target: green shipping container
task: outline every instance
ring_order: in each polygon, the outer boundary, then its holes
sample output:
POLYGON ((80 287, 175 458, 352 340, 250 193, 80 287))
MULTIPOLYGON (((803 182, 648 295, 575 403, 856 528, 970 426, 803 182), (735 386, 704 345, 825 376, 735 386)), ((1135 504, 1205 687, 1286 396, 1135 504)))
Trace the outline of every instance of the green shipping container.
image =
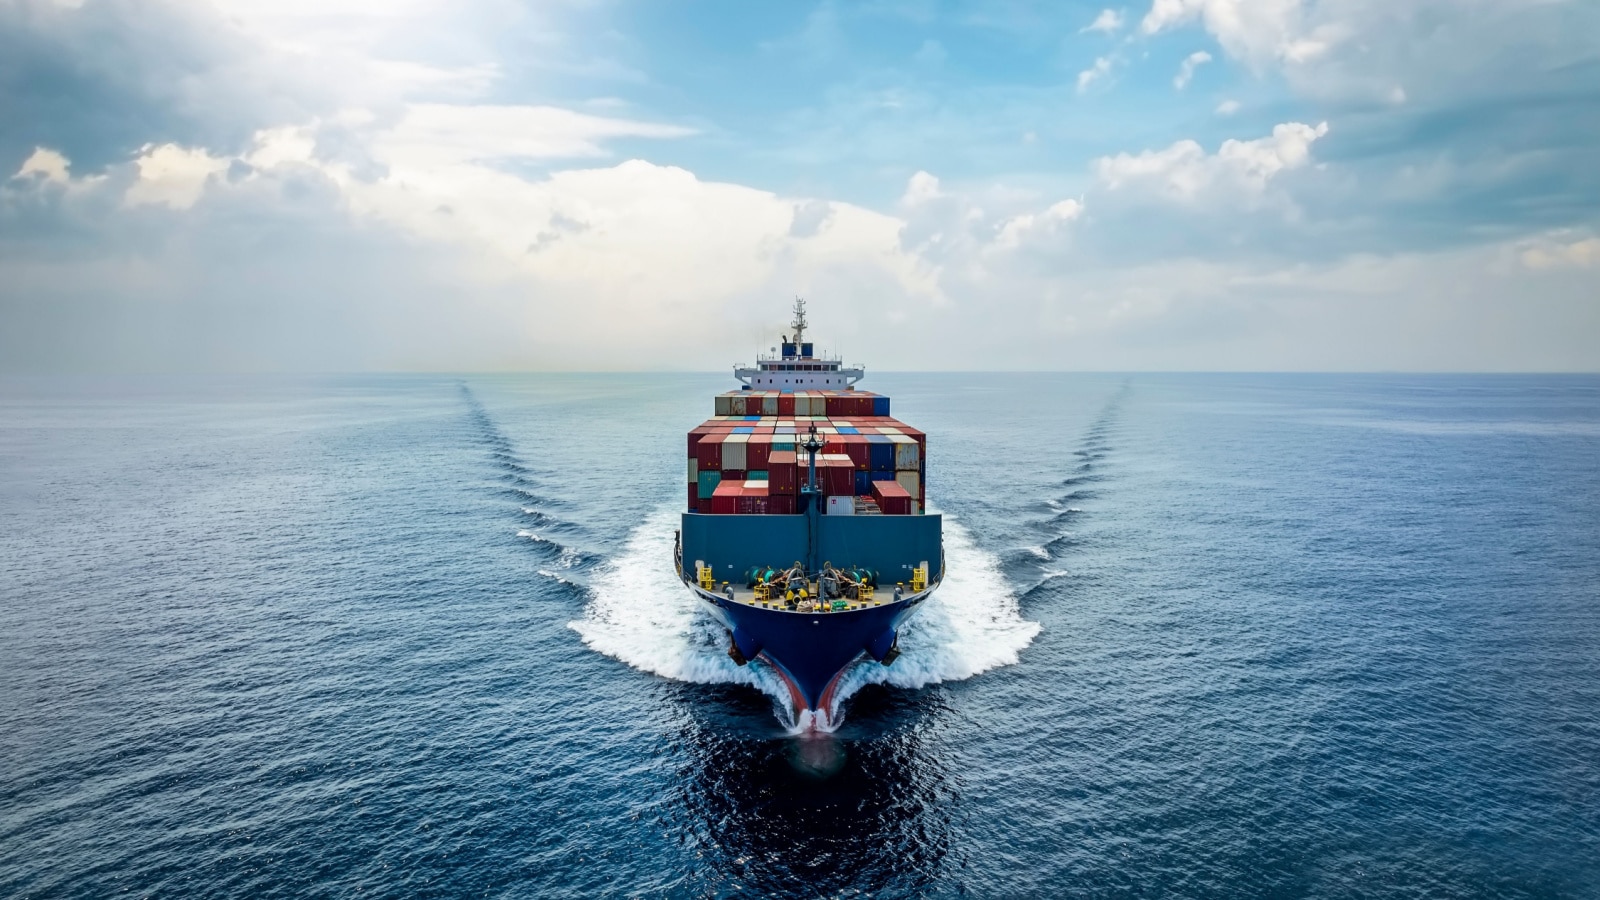
POLYGON ((703 471, 698 473, 698 499, 709 500, 721 481, 721 471, 703 471))

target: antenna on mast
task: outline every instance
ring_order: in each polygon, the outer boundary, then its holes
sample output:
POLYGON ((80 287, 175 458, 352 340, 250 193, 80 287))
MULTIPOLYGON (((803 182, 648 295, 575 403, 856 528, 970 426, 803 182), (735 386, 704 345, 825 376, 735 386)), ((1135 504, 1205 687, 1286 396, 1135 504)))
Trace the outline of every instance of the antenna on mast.
POLYGON ((806 301, 797 295, 793 309, 794 317, 790 327, 794 330, 793 342, 798 345, 802 343, 804 332, 807 327, 806 314, 806 301))

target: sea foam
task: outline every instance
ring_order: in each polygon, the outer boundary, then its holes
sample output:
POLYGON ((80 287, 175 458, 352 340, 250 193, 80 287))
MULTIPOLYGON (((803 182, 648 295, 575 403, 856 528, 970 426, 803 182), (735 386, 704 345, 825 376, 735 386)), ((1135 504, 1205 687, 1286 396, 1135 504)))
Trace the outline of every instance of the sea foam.
POLYGON ((946 515, 943 529, 947 571, 943 583, 900 630, 901 656, 888 668, 864 659, 847 672, 835 693, 834 705, 824 717, 807 711, 797 716, 788 690, 776 673, 759 661, 740 668, 726 654, 726 630, 677 579, 672 569, 673 532, 680 520, 674 507, 653 514, 631 534, 620 556, 600 569, 591 583, 590 600, 581 619, 569 623, 589 648, 655 675, 693 683, 742 683, 771 695, 779 718, 791 731, 832 730, 842 722, 841 707, 862 685, 881 684, 910 689, 971 677, 1000 666, 1014 664, 1039 631, 1040 624, 1022 619, 1016 595, 1002 575, 997 557, 976 545, 966 529, 946 515))

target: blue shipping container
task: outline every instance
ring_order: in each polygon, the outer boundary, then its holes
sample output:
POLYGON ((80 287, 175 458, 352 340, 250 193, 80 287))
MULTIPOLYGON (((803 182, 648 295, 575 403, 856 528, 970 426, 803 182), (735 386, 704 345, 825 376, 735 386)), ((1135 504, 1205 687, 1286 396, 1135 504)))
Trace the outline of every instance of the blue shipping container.
POLYGON ((742 426, 733 428, 733 433, 738 434, 752 434, 754 431, 754 426, 742 426))
POLYGON ((854 493, 858 496, 871 496, 871 491, 872 473, 865 471, 857 470, 854 474, 855 483, 854 486, 854 493))
POLYGON ((845 426, 843 427, 838 427, 836 431, 840 434, 845 434, 856 435, 860 434, 859 429, 852 427, 845 426))
POLYGON ((872 471, 870 475, 871 481, 895 481, 897 473, 893 471, 872 471))
POLYGON ((888 472, 892 473, 895 469, 895 456, 894 445, 886 435, 869 435, 869 455, 870 469, 875 472, 888 472))
POLYGON ((890 398, 886 396, 875 396, 873 399, 873 416, 890 416, 890 398))

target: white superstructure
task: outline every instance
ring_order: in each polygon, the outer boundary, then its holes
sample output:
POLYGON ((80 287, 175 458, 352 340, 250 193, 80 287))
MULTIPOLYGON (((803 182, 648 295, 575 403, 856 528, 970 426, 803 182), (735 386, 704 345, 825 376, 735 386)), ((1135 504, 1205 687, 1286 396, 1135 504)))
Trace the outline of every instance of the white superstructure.
POLYGON ((784 338, 780 356, 759 355, 756 367, 735 366, 734 377, 754 389, 786 391, 816 389, 846 390, 864 377, 864 366, 845 367, 840 359, 820 358, 813 355, 813 345, 803 340, 806 327, 805 300, 797 298, 794 307, 795 319, 791 324, 793 334, 784 338))

